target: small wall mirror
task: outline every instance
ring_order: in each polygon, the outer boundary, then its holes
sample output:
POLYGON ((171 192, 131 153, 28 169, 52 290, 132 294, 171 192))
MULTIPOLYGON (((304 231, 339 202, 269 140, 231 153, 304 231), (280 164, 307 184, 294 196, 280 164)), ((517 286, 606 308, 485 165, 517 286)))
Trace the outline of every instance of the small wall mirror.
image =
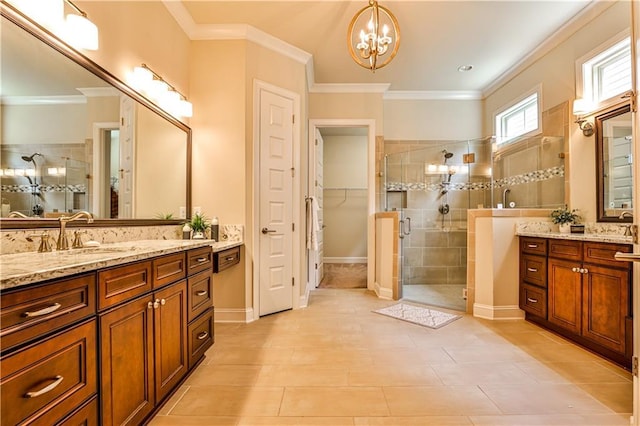
POLYGON ((596 158, 597 180, 597 205, 599 222, 633 222, 632 216, 623 213, 624 211, 633 212, 633 164, 632 121, 629 103, 628 104, 595 117, 596 158))

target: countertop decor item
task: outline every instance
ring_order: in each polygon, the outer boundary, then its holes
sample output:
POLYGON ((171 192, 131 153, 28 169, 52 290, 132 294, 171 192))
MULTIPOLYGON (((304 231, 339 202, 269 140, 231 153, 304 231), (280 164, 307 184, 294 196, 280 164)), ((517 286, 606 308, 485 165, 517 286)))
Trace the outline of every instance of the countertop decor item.
POLYGON ((564 207, 556 209, 551 212, 551 218, 553 223, 559 225, 559 231, 562 233, 571 233, 571 224, 576 224, 580 219, 577 209, 569 210, 566 204, 564 207))
POLYGON ((211 226, 211 225, 207 218, 201 213, 195 213, 192 217, 189 223, 190 227, 193 232, 192 237, 194 239, 203 239, 205 233, 211 226))

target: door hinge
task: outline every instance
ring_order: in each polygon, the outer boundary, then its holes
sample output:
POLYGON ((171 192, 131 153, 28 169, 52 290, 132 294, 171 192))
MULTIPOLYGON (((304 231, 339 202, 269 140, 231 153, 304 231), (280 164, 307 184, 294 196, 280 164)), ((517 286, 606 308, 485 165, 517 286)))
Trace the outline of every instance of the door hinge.
POLYGON ((292 115, 292 123, 296 124, 295 123, 295 115, 292 115))
POLYGON ((318 139, 315 139, 315 145, 318 146, 318 139))
POLYGON ((633 376, 638 376, 638 358, 637 356, 633 356, 632 361, 632 372, 633 376))
POLYGON ((295 231, 295 223, 292 223, 292 232, 295 231))
POLYGON ((121 126, 124 126, 125 122, 124 121, 124 117, 121 117, 121 126))
POLYGON ((295 177, 295 169, 293 166, 291 169, 291 177, 295 177))
POLYGON ((295 279, 296 278, 292 277, 292 287, 295 286, 295 279))
POLYGON ((316 262, 315 264, 315 268, 317 271, 318 267, 318 265, 316 262))

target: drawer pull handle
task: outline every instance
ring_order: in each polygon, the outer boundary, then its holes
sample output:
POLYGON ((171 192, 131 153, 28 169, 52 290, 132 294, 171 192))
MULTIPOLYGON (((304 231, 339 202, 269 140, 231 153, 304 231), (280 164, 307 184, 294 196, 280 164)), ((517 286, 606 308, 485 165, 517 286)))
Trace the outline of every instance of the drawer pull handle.
POLYGON ((205 290, 199 290, 195 292, 196 296, 203 296, 207 295, 207 291, 205 290))
POLYGON ((63 380, 63 376, 58 375, 56 376, 55 377, 55 381, 41 389, 37 391, 29 392, 27 392, 24 396, 24 398, 32 398, 40 396, 51 391, 57 387, 63 380))
POLYGON ((235 256, 228 256, 230 257, 226 257, 225 260, 228 261, 233 261, 235 258, 235 256))
POLYGON ((197 262, 200 263, 207 262, 208 260, 208 258, 206 257, 200 257, 202 258, 197 258, 197 262))
POLYGON ((538 272, 538 269, 534 268, 530 268, 530 267, 526 269, 530 272, 538 272))
POLYGON ((527 301, 531 303, 538 303, 538 300, 536 299, 531 298, 527 298, 527 301))
POLYGON ((199 340, 203 340, 207 338, 209 334, 207 334, 209 333, 205 331, 201 333, 197 336, 198 341, 199 340))
POLYGON ((33 317, 42 316, 53 312, 57 310, 62 306, 58 303, 54 303, 54 304, 46 308, 44 308, 40 310, 32 312, 24 312, 23 315, 25 317, 33 317))
POLYGON ((528 248, 538 248, 538 245, 536 244, 528 244, 528 248))

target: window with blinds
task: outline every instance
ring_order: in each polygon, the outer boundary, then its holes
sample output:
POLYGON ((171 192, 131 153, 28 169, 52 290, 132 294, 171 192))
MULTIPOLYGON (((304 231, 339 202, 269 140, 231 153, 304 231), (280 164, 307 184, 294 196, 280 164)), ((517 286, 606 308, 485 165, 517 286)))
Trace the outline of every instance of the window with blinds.
POLYGON ((534 93, 525 95, 524 99, 519 99, 512 104, 498 111, 495 116, 495 120, 496 138, 498 145, 513 141, 517 137, 537 131, 539 128, 539 118, 540 114, 539 107, 539 94, 537 90, 534 93))
POLYGON ((581 64, 583 97, 596 107, 608 103, 608 101, 630 90, 631 90, 631 54, 630 37, 627 37, 620 41, 608 43, 608 47, 602 47, 599 52, 592 54, 590 58, 583 59, 581 64))

